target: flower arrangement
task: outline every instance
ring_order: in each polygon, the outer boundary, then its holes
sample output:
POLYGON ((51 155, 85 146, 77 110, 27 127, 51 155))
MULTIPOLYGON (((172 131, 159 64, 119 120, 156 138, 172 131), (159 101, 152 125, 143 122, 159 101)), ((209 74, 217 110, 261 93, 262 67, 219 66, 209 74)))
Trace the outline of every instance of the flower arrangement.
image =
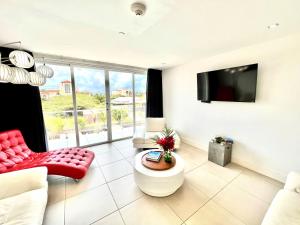
POLYGON ((169 163, 173 162, 172 161, 172 158, 171 151, 175 150, 174 149, 175 140, 174 139, 174 134, 175 134, 173 130, 166 127, 165 127, 163 131, 162 130, 161 135, 156 135, 153 139, 164 151, 164 160, 169 163))

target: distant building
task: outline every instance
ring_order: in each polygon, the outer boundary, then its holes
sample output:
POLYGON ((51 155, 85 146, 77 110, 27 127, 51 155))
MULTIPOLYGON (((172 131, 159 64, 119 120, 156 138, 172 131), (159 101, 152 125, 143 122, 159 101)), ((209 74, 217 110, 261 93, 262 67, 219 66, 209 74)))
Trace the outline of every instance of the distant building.
POLYGON ((71 81, 67 80, 63 80, 65 81, 60 82, 59 87, 59 89, 44 90, 40 90, 40 94, 42 99, 45 100, 47 100, 52 97, 62 95, 71 95, 72 93, 72 88, 71 81))
POLYGON ((61 82, 60 85, 60 94, 63 95, 71 95, 72 93, 72 88, 71 81, 67 80, 65 80, 61 82))
POLYGON ((117 89, 119 90, 112 91, 112 95, 129 96, 132 96, 132 90, 128 89, 117 89))
POLYGON ((40 94, 42 99, 45 100, 47 100, 52 97, 60 95, 59 94, 59 90, 40 90, 40 94))

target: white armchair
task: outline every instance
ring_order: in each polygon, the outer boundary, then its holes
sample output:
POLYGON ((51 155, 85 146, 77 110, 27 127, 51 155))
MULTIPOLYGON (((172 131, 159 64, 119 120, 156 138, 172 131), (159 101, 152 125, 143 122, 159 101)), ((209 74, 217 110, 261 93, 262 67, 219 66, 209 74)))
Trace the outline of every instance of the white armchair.
POLYGON ((277 193, 270 206, 263 220, 262 225, 300 225, 300 212, 299 208, 300 204, 300 173, 290 172, 287 178, 284 188, 277 193))
POLYGON ((37 225, 41 225, 43 221, 44 212, 47 204, 48 194, 47 169, 46 167, 39 167, 35 168, 27 169, 1 174, 0 175, 0 224, 16 224, 37 225))
MULTIPOLYGON (((136 130, 132 141, 135 148, 159 148, 159 146, 151 139, 155 136, 160 134, 165 127, 166 126, 166 122, 165 118, 146 118, 145 124, 145 128, 142 130, 136 130)), ((180 146, 180 138, 176 132, 175 133, 174 137, 175 141, 175 149, 178 149, 180 146)))

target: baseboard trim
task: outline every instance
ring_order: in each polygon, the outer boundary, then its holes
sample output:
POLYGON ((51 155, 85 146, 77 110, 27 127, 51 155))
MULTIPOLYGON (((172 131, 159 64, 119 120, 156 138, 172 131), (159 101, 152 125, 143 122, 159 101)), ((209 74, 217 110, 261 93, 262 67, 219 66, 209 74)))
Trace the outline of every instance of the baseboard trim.
POLYGON ((253 162, 247 161, 243 159, 237 157, 233 157, 232 159, 232 163, 233 162, 247 168, 256 172, 264 175, 271 178, 281 182, 285 183, 286 177, 286 176, 277 171, 264 167, 260 165, 257 165, 253 162))
MULTIPOLYGON (((233 162, 251 170, 269 177, 284 183, 286 179, 286 175, 283 174, 277 171, 264 167, 260 165, 256 165, 255 162, 251 162, 242 158, 234 157, 232 158, 232 162, 233 162)), ((188 144, 192 146, 208 152, 208 144, 206 145, 204 145, 201 143, 192 139, 185 137, 181 137, 182 142, 188 144)))

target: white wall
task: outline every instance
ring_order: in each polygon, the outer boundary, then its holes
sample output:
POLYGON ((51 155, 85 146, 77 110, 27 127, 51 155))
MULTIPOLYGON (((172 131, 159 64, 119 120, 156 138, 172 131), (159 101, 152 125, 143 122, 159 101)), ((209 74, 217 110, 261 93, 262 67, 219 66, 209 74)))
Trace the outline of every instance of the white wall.
POLYGON ((163 71, 164 112, 168 125, 174 128, 178 131, 185 142, 201 148, 207 151, 209 140, 218 135, 224 135, 235 139, 233 150, 233 161, 244 166, 279 180, 283 181, 290 170, 300 170, 300 34, 292 36, 240 49, 205 59, 196 60, 177 67, 171 68, 163 71), (256 103, 214 102, 208 104, 197 101, 197 73, 212 70, 243 65, 253 63, 259 63, 256 103))

